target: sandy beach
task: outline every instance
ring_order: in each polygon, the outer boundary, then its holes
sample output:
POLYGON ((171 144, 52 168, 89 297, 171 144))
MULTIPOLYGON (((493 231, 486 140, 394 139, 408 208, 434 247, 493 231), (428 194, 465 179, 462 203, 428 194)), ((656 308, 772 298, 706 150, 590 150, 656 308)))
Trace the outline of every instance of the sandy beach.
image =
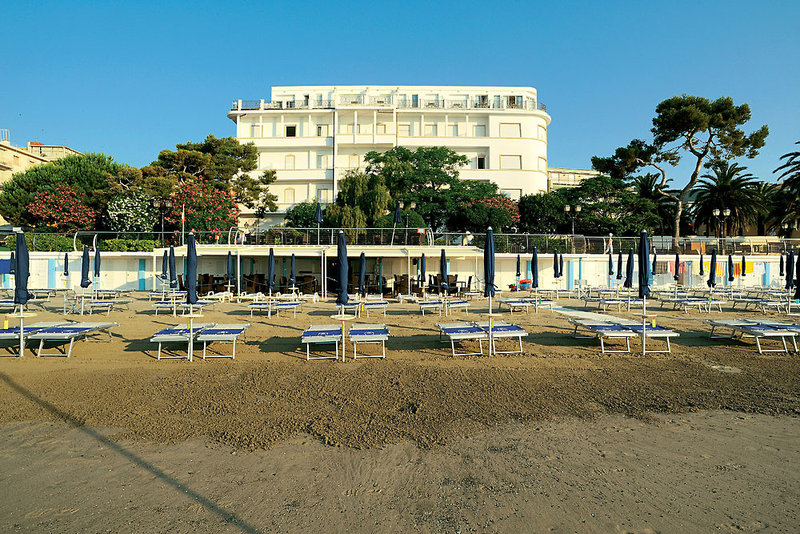
MULTIPOLYGON (((601 532, 751 531, 788 532, 796 530, 800 449, 800 360, 796 354, 757 354, 753 341, 708 340, 707 314, 654 310, 660 324, 681 332, 671 354, 634 354, 600 355, 597 341, 574 339, 565 315, 547 311, 503 317, 527 329, 523 355, 452 357, 433 326, 444 319, 435 314, 422 317, 415 305, 392 304, 386 317, 363 318, 362 322, 385 322, 392 332, 387 360, 306 361, 299 334, 310 324, 331 323, 332 303, 309 303, 297 317, 250 318, 243 304, 222 304, 204 314, 203 322, 253 322, 235 360, 155 361, 149 335, 186 319, 152 315, 148 301, 138 300, 130 311, 112 312, 109 319, 120 323, 111 342, 80 342, 70 358, 0 357, 0 494, 0 526, 3 530, 175 532, 355 530, 446 532, 592 531, 601 532)), ((54 320, 61 305, 57 298, 32 320, 54 320)), ((486 312, 486 301, 474 301, 469 318, 477 320, 486 312)), ((712 313, 716 319, 761 315, 737 312, 712 313)), ((582 308, 578 300, 561 303, 582 308)))

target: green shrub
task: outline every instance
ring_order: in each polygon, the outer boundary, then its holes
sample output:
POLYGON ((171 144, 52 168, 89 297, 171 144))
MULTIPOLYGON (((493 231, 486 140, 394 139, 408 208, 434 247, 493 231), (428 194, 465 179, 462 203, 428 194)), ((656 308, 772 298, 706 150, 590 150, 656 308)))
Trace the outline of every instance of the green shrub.
POLYGON ((101 251, 118 252, 150 252, 161 245, 159 241, 151 240, 119 239, 109 239, 101 243, 100 246, 101 251))

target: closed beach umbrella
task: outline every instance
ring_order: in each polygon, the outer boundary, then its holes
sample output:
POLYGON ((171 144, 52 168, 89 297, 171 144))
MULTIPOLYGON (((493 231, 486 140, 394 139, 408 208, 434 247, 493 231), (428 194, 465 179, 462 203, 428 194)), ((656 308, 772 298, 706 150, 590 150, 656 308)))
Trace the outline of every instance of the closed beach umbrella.
POLYGON ((554 252, 553 262, 553 266, 554 278, 557 279, 560 277, 559 270, 559 256, 558 251, 554 252))
POLYGON ((338 235, 337 246, 337 293, 336 304, 340 305, 344 305, 348 303, 347 285, 348 283, 349 269, 347 257, 347 251, 344 231, 340 231, 338 235))
POLYGON ((296 287, 296 261, 295 254, 292 254, 290 264, 290 277, 289 281, 290 287, 296 287))
POLYGON ((716 249, 712 249, 709 272, 709 278, 707 284, 710 288, 714 288, 716 285, 716 280, 717 258, 717 253, 716 249))
POLYGON ((626 273, 624 282, 622 287, 628 288, 632 288, 633 281, 634 261, 634 252, 633 248, 630 248, 626 264, 626 273))
POLYGON ((424 253, 423 253, 420 258, 420 275, 419 280, 421 285, 424 285, 426 278, 426 258, 424 253))
POLYGON ((84 245, 81 262, 81 276, 80 287, 85 288, 89 287, 91 283, 89 276, 90 267, 89 266, 90 261, 89 258, 88 246, 84 245))
POLYGON ((366 293, 366 259, 365 254, 366 253, 362 252, 359 259, 359 286, 358 291, 360 295, 364 296, 366 293))
POLYGON ((677 251, 675 255, 674 275, 673 277, 676 282, 679 280, 679 275, 680 261, 679 254, 677 251))
POLYGON ((317 202, 315 215, 314 220, 314 221, 317 225, 321 224, 323 220, 322 216, 321 203, 317 202))
POLYGON ((177 272, 175 254, 173 246, 170 246, 169 253, 169 286, 172 290, 178 288, 177 272))
POLYGON ((781 277, 785 276, 784 263, 784 258, 783 253, 780 254, 779 269, 779 276, 781 277))
POLYGON ((742 256, 741 265, 741 276, 744 277, 746 276, 746 266, 745 255, 742 256))
MULTIPOLYGON (((495 271, 495 249, 493 231, 490 226, 487 230, 485 247, 484 250, 484 276, 485 280, 484 297, 492 298, 495 294, 495 287, 494 283, 495 271)), ((491 299, 490 301, 490 313, 491 311, 491 299)))
POLYGON ((785 288, 790 289, 795 286, 793 277, 791 273, 794 271, 794 251, 790 251, 787 255, 786 266, 786 277, 785 288))
POLYGON ((269 294, 271 295, 274 288, 275 266, 274 250, 271 247, 269 253, 268 264, 267 283, 269 294))
POLYGON ((700 276, 704 276, 705 273, 704 272, 703 255, 701 253, 699 264, 700 262, 699 269, 699 274, 700 276))
POLYGON ((228 251, 227 258, 226 275, 226 279, 228 282, 232 282, 234 275, 234 264, 233 257, 231 251, 228 251))
POLYGON ((197 264, 198 260, 194 233, 190 233, 188 237, 187 246, 187 264, 186 277, 187 299, 187 303, 192 305, 196 304, 198 300, 197 293, 197 279, 198 275, 197 270, 198 266, 197 264))
POLYGON ((15 252, 11 250, 10 257, 10 275, 15 275, 16 271, 16 265, 15 252))
POLYGON ((521 275, 520 255, 518 254, 516 258, 516 276, 517 280, 519 280, 521 275))
POLYGON ((608 256, 608 276, 613 276, 614 272, 613 257, 611 253, 609 253, 608 256))
POLYGON ((441 249, 440 264, 441 280, 440 285, 442 292, 446 293, 449 289, 448 274, 447 261, 446 256, 445 249, 441 249))
POLYGON ((564 272, 563 269, 563 252, 559 257, 559 278, 561 278, 562 277, 564 272))
POLYGON ((532 282, 531 287, 535 289, 538 288, 539 283, 538 276, 538 252, 537 247, 534 247, 532 257, 531 268, 532 282))
POLYGON ((100 250, 98 246, 95 251, 94 262, 94 274, 95 278, 99 278, 100 276, 101 259, 100 250))
POLYGON ((393 219, 394 224, 401 224, 402 220, 402 212, 400 204, 400 201, 396 201, 396 208, 394 214, 394 221, 393 219))
POLYGON ((657 255, 655 251, 654 249, 653 254, 652 269, 652 273, 656 274, 657 268, 656 270, 657 256, 657 255))
POLYGON ((65 277, 69 277, 69 266, 68 253, 65 253, 64 258, 64 271, 63 273, 65 277))
POLYGON ((162 271, 160 276, 163 281, 167 281, 168 279, 168 254, 167 250, 164 250, 162 261, 162 271))
POLYGON ((639 274, 638 278, 639 286, 639 298, 644 299, 651 295, 649 286, 650 274, 649 249, 649 242, 647 232, 643 230, 640 235, 639 250, 639 274))
POLYGON ((617 270, 616 279, 620 281, 623 277, 623 258, 621 250, 618 253, 617 266, 617 270))
POLYGON ((796 278, 794 299, 800 299, 800 261, 798 261, 796 265, 796 278))
POLYGON ((16 234, 16 266, 15 282, 14 303, 22 305, 27 304, 29 297, 28 289, 29 267, 29 254, 23 231, 16 234))
POLYGON ((730 282, 734 281, 733 268, 734 266, 731 253, 728 256, 727 266, 728 274, 728 281, 730 282))

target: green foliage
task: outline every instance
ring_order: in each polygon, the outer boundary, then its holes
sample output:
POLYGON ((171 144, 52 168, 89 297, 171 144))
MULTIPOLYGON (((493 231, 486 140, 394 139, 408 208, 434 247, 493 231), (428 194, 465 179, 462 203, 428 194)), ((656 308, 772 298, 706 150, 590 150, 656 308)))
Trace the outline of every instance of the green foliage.
POLYGON ((563 210, 567 200, 561 190, 555 190, 549 193, 542 193, 534 195, 526 195, 521 197, 519 202, 520 226, 521 231, 528 233, 545 234, 561 232, 569 222, 563 210))
MULTIPOLYGON (((316 203, 306 201, 293 205, 286 213, 287 226, 295 228, 316 228, 317 223, 314 220, 316 213, 316 203)), ((324 218, 325 209, 323 205, 323 222, 324 218)))
POLYGON ((713 209, 731 209, 731 215, 725 219, 725 228, 720 228, 723 236, 735 234, 737 230, 741 230, 748 222, 755 221, 762 199, 759 194, 758 181, 752 174, 746 173, 746 167, 742 167, 735 163, 730 164, 726 161, 715 161, 706 167, 711 168, 712 174, 704 174, 696 189, 696 194, 693 212, 697 224, 704 224, 710 228, 715 228, 717 224, 716 219, 713 214, 713 209))
POLYGON ((325 212, 325 221, 330 227, 351 228, 364 228, 371 227, 379 217, 383 216, 388 209, 392 200, 382 174, 369 174, 352 170, 347 172, 345 176, 340 183, 340 189, 335 203, 327 208, 325 212))
POLYGON ((218 240, 222 234, 238 224, 239 210, 232 193, 215 189, 212 184, 204 181, 199 180, 192 183, 186 183, 180 184, 174 196, 172 209, 165 217, 165 222, 169 224, 169 229, 177 233, 181 228, 181 218, 185 208, 185 231, 206 232, 212 232, 212 240, 218 240))
POLYGON ((147 232, 152 231, 158 220, 158 211, 152 204, 152 199, 144 193, 138 190, 133 190, 112 199, 108 204, 104 219, 106 228, 119 232, 147 232))
MULTIPOLYGON (((81 155, 70 155, 51 163, 39 165, 13 175, 11 180, 3 185, 0 194, 0 213, 11 223, 17 225, 32 226, 38 224, 39 218, 28 212, 28 207, 37 195, 43 192, 54 193, 57 185, 67 186, 76 191, 85 206, 93 210, 96 215, 104 212, 107 201, 107 194, 112 184, 118 181, 115 177, 125 172, 127 168, 123 165, 115 162, 112 157, 97 153, 90 153, 81 155)), ((100 220, 94 220, 96 228, 100 220)))
POLYGON ((492 227, 497 232, 502 232, 516 226, 520 221, 518 204, 507 197, 497 195, 491 197, 465 201, 451 217, 450 227, 476 232, 485 232, 488 227, 492 227))
MULTIPOLYGON (((404 209, 406 210, 402 210, 402 222, 398 227, 406 227, 406 220, 409 228, 424 228, 427 224, 420 214, 409 208, 404 209)), ((394 227, 394 214, 393 212, 377 219, 374 223, 374 228, 390 228, 394 227)))
MULTIPOLYGON (((30 251, 59 252, 70 252, 74 250, 72 237, 58 234, 26 232, 25 237, 26 243, 30 251)), ((11 250, 16 250, 16 238, 13 234, 5 237, 5 245, 11 250)))
POLYGON ((102 242, 100 246, 101 251, 118 252, 149 252, 162 245, 159 241, 154 240, 120 239, 109 239, 102 242))
POLYGON ((249 208, 255 208, 257 213, 257 218, 262 218, 267 211, 272 212, 276 211, 278 207, 277 203, 278 197, 274 194, 269 192, 269 186, 276 181, 276 171, 271 169, 265 171, 257 178, 253 178, 248 174, 242 174, 236 178, 233 184, 233 192, 238 202, 243 204, 249 208))

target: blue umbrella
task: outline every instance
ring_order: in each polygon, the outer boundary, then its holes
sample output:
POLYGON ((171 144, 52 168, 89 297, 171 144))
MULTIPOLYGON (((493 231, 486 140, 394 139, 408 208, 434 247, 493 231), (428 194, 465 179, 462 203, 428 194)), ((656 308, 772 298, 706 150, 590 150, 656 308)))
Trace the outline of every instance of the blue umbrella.
POLYGON ((640 235, 639 250, 639 271, 638 275, 639 297, 641 299, 646 299, 650 294, 649 282, 650 278, 649 245, 649 243, 647 231, 643 230, 640 235))
POLYGON ((657 270, 656 266, 657 262, 657 255, 655 250, 654 249, 653 254, 652 271, 654 274, 657 270))
POLYGON ((94 274, 95 278, 99 278, 100 276, 101 259, 99 246, 95 248, 94 265, 94 274))
POLYGON ((554 253, 553 264, 554 278, 557 279, 560 277, 559 268, 559 258, 558 251, 557 251, 555 252, 554 253))
POLYGON ((800 261, 798 261, 796 265, 796 278, 794 299, 800 299, 800 261))
POLYGON ((713 249, 711 255, 709 271, 709 278, 707 284, 710 288, 714 288, 716 285, 717 256, 717 249, 713 249))
POLYGON ((290 287, 295 287, 296 285, 296 261, 295 254, 292 254, 291 259, 290 265, 291 267, 291 273, 289 281, 290 287))
POLYGON ((63 274, 65 277, 69 277, 69 266, 68 253, 65 253, 64 258, 64 270, 63 274))
POLYGON ((348 303, 348 295, 347 290, 349 271, 345 235, 343 231, 339 231, 337 242, 337 293, 336 304, 340 305, 344 305, 348 303))
POLYGON ((420 274, 419 278, 421 286, 422 285, 424 285, 426 278, 426 258, 424 253, 423 253, 420 258, 420 274))
POLYGON ((519 281, 521 274, 520 257, 519 253, 516 258, 516 277, 519 281))
POLYGON ((29 266, 29 254, 23 231, 16 234, 16 266, 15 283, 14 304, 25 305, 30 297, 28 290, 29 266))
POLYGON ((231 251, 228 251, 227 258, 226 281, 230 283, 234 280, 234 263, 231 251))
POLYGON ((191 305, 197 304, 198 299, 197 292, 198 264, 195 237, 193 233, 190 233, 188 237, 187 246, 187 262, 186 277, 187 303, 191 305))
POLYGON ((361 252, 359 259, 359 294, 363 296, 366 294, 366 261, 365 252, 361 252))
POLYGON ((168 254, 167 250, 164 250, 164 252, 162 260, 162 271, 160 276, 163 281, 167 281, 168 279, 168 254))
POLYGON ((274 288, 275 266, 275 261, 273 248, 270 248, 269 255, 268 264, 267 285, 270 296, 274 288))
POLYGON ((729 253, 728 258, 727 266, 728 270, 728 281, 730 282, 734 281, 733 268, 733 262, 732 257, 729 253))
POLYGON ((90 267, 89 266, 90 261, 89 258, 88 246, 84 245, 81 262, 81 276, 80 287, 85 288, 89 287, 91 283, 89 276, 90 267))
POLYGON ((15 275, 16 271, 16 262, 15 255, 14 251, 11 251, 10 256, 10 275, 15 275))
POLYGON ((704 276, 704 271, 703 256, 704 255, 700 254, 699 269, 699 274, 700 276, 704 276))
POLYGON ((495 294, 495 287, 494 283, 495 271, 495 249, 493 231, 490 226, 487 230, 485 247, 484 248, 484 276, 485 280, 484 297, 490 298, 490 303, 489 310, 491 314, 491 299, 495 294))
POLYGON ((170 246, 169 253, 169 286, 172 290, 178 288, 177 272, 175 254, 173 246, 170 246))
POLYGON ((618 253, 617 266, 617 270, 616 279, 620 281, 623 277, 623 258, 621 250, 618 253))
POLYGON ((746 266, 745 255, 742 256, 741 265, 741 277, 745 277, 746 275, 746 266))
POLYGON ((795 286, 793 277, 791 273, 794 271, 794 251, 790 251, 787 256, 786 267, 786 279, 785 286, 786 290, 791 289, 795 286))
POLYGON ((626 271, 625 280, 622 287, 628 288, 632 288, 633 283, 634 259, 634 253, 633 248, 630 248, 627 260, 626 267, 626 271))
POLYGON ((402 222, 402 212, 400 204, 400 201, 396 201, 396 208, 394 214, 394 224, 401 224, 402 222))
POLYGON ((441 249, 440 265, 441 279, 440 285, 442 293, 447 293, 449 289, 448 274, 447 263, 445 249, 441 249))
POLYGON ((314 221, 317 225, 318 231, 318 246, 320 243, 320 224, 321 224, 323 220, 321 206, 319 202, 317 202, 316 211, 314 219, 314 221))
POLYGON ((608 256, 608 276, 612 276, 614 275, 614 271, 613 258, 611 253, 609 253, 608 256))
POLYGON ((532 257, 531 266, 531 270, 532 280, 531 287, 534 289, 538 288, 539 283, 538 276, 538 251, 537 247, 534 247, 532 257))
POLYGON ((783 253, 780 254, 779 271, 779 276, 781 277, 785 276, 784 259, 783 253))
POLYGON ((559 257, 559 278, 563 277, 564 272, 563 269, 563 252, 559 257))
POLYGON ((680 263, 679 254, 677 251, 675 255, 674 275, 673 277, 676 282, 679 280, 679 269, 680 263))

